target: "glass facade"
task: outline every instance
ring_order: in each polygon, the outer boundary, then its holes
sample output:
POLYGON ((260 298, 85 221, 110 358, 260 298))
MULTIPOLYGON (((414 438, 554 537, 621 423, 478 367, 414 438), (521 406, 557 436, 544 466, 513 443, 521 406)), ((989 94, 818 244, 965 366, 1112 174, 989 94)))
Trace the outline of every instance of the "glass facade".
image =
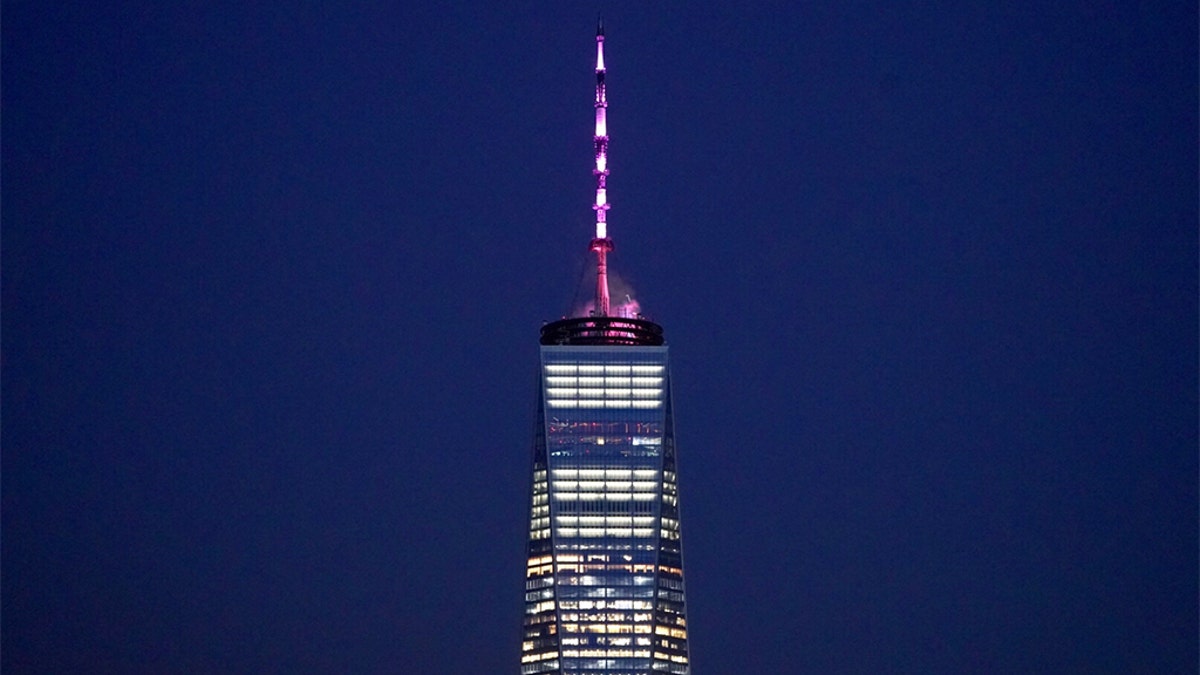
POLYGON ((624 675, 689 672, 679 509, 667 346, 557 344, 541 346, 540 391, 534 449, 521 674, 624 675))

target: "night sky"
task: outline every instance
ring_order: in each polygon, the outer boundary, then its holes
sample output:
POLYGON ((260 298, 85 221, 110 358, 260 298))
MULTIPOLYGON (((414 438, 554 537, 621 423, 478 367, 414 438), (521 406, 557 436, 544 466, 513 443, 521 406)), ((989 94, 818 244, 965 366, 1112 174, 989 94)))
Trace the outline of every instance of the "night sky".
POLYGON ((539 330, 591 292, 593 65, 597 9, 604 11, 609 90, 611 268, 668 336, 673 364, 693 673, 1175 673, 1197 671, 1197 7, 1187 2, 890 3, 413 3, 53 2, 11 0, 2 9, 2 663, 4 672, 517 673, 539 330))

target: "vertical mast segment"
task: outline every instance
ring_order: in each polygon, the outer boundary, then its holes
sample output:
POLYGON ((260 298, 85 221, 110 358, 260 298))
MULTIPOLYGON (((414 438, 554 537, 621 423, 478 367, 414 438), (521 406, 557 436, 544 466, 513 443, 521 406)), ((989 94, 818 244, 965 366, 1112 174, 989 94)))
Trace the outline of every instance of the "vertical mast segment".
POLYGON ((607 106, 605 84, 605 67, 603 55, 604 32, 602 21, 597 26, 596 86, 595 103, 595 129, 594 134, 595 166, 593 173, 596 178, 596 194, 593 208, 596 213, 596 229, 595 238, 591 241, 590 248, 597 256, 597 282, 594 315, 599 316, 609 316, 610 304, 607 276, 607 254, 613 250, 613 244, 607 233, 607 222, 606 215, 609 208, 606 191, 606 180, 609 173, 607 163, 608 137, 606 119, 607 106))

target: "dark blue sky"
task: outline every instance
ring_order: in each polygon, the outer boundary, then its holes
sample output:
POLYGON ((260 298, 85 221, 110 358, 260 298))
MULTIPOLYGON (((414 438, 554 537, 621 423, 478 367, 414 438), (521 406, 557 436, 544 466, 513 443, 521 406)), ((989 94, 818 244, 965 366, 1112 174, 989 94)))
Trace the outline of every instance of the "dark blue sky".
MULTIPOLYGON (((16 0, 3 5, 3 492, 3 668, 5 672, 517 672, 538 327, 568 311, 586 272, 590 211, 594 3, 306 4, 285 9, 242 3, 54 3, 16 0)), ((1192 3, 1075 2, 898 4, 680 3, 662 7, 606 1, 613 265, 672 344, 692 646, 695 673, 1189 672, 1197 668, 1197 15, 1192 3)))

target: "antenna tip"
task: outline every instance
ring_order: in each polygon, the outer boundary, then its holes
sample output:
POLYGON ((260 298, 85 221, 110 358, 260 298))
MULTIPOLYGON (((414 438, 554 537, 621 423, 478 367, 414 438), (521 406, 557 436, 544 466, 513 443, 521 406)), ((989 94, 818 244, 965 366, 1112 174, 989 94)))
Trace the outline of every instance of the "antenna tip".
POLYGON ((597 25, 597 37, 604 37, 604 31, 603 20, 602 15, 598 14, 597 25))

